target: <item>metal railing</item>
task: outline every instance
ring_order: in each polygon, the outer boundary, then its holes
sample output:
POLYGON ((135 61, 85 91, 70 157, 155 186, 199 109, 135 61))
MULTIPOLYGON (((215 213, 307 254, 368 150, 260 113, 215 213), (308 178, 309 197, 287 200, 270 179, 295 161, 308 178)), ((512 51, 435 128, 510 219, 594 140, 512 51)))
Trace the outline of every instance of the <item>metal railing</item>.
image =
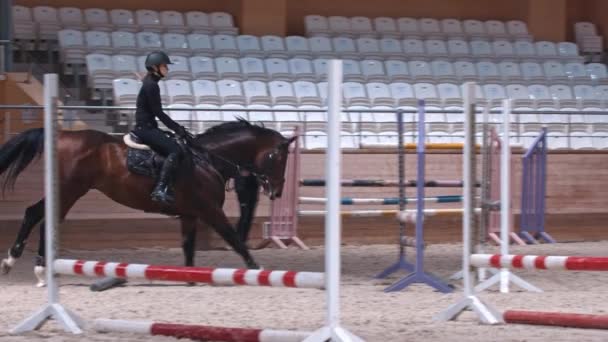
MULTIPOLYGON (((573 140, 583 138, 608 138, 608 111, 563 111, 513 110, 512 137, 515 143, 531 142, 536 136, 532 137, 543 126, 549 127, 548 139, 565 148, 574 148, 573 140), (521 115, 539 114, 554 115, 554 118, 565 117, 554 122, 522 122, 521 115), (602 129, 599 133, 583 132, 582 128, 588 128, 594 121, 602 129), (587 122, 572 122, 573 114, 586 118, 587 122), (602 115, 604 119, 591 119, 602 115)), ((196 134, 211 126, 224 121, 216 113, 229 112, 246 117, 252 117, 254 121, 259 121, 274 128, 288 130, 297 125, 301 128, 304 136, 311 130, 322 131, 326 120, 306 120, 305 115, 315 113, 327 114, 327 109, 267 108, 180 108, 164 107, 165 112, 176 115, 177 120, 196 134), (216 114, 217 120, 201 120, 197 112, 212 113, 216 114), (297 119, 292 121, 277 120, 281 113, 293 113, 297 119), (270 113, 271 119, 256 120, 255 113, 270 113), (177 112, 190 112, 185 115, 178 115, 177 112)), ((123 134, 133 128, 135 106, 76 106, 64 105, 57 107, 64 127, 71 128, 75 121, 80 120, 94 128, 102 127, 110 134, 123 134), (88 113, 89 119, 78 119, 83 113, 88 113)), ((411 120, 404 122, 412 127, 417 123, 416 118, 417 108, 407 109, 347 109, 341 110, 348 119, 342 122, 345 131, 360 144, 362 138, 370 134, 383 132, 382 137, 395 140, 398 136, 396 114, 394 120, 381 122, 363 118, 362 114, 395 114, 399 112, 412 115, 411 120)), ((13 133, 10 127, 11 120, 19 120, 26 110, 42 110, 43 106, 12 106, 0 105, 0 109, 20 110, 21 113, 11 112, 12 118, 6 118, 5 132, 13 133)), ((446 128, 446 135, 436 134, 430 139, 446 138, 456 140, 464 137, 449 132, 462 123, 450 121, 428 122, 428 124, 446 128)), ((463 110, 427 109, 426 114, 462 114, 463 110)), ((413 138, 417 135, 413 129, 406 133, 413 138)), ((490 114, 501 114, 500 110, 489 110, 490 114)), ((490 124, 500 124, 498 121, 490 124)), ((481 108, 477 113, 482 114, 481 108)))

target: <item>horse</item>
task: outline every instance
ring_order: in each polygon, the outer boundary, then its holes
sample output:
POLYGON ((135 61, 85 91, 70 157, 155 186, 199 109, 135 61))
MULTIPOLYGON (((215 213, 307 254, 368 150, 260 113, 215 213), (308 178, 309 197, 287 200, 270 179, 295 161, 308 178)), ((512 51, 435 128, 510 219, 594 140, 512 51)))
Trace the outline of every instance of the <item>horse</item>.
MULTIPOLYGON (((154 174, 136 173, 128 164, 128 154, 136 152, 123 141, 106 133, 94 130, 60 131, 57 135, 58 188, 60 195, 59 218, 62 222, 74 204, 91 189, 96 189, 117 203, 142 211, 179 217, 181 221, 182 246, 185 266, 194 266, 196 227, 199 219, 213 228, 243 260, 247 268, 260 268, 249 252, 245 243, 254 208, 244 211, 241 207, 241 218, 239 222, 240 232, 234 230, 223 210, 226 185, 229 179, 234 178, 241 190, 254 190, 255 194, 244 191, 238 200, 256 204, 258 186, 272 200, 281 196, 283 190, 285 169, 290 145, 297 137, 286 138, 278 132, 263 126, 255 125, 243 119, 212 126, 201 134, 191 136, 187 143, 181 142, 185 157, 176 173, 175 188, 175 204, 168 206, 151 200, 150 195, 155 183, 154 174)), ((13 187, 20 173, 43 152, 44 140, 44 128, 35 128, 23 132, 11 139, 0 148, 0 176, 4 176, 3 191, 13 187)), ((23 252, 28 238, 34 226, 44 219, 44 197, 25 210, 24 218, 16 239, 8 252, 8 258, 0 262, 0 272, 7 275, 23 252)), ((44 230, 40 229, 38 252, 35 262, 35 273, 39 281, 38 286, 44 286, 45 249, 44 230)), ((156 161, 156 165, 162 164, 155 153, 149 151, 156 161)))

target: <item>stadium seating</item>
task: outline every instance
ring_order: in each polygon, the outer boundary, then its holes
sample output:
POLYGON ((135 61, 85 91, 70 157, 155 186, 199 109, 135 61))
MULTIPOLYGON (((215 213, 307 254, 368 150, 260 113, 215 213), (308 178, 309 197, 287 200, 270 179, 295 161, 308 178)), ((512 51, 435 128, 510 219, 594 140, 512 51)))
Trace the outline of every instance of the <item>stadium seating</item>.
MULTIPOLYGON (((86 76, 92 99, 101 98, 104 92, 112 92, 115 104, 133 106, 144 70, 143 62, 148 52, 161 49, 169 53, 173 62, 168 77, 160 83, 164 105, 193 111, 174 110, 167 112, 177 120, 202 122, 192 128, 202 129, 210 123, 240 116, 268 123, 284 130, 290 123, 306 121, 310 131, 304 147, 311 148, 325 146, 323 115, 298 112, 298 110, 325 108, 327 92, 327 59, 339 58, 344 60, 344 107, 360 112, 344 114, 344 120, 356 122, 344 126, 343 147, 355 147, 362 141, 397 144, 394 113, 373 113, 365 111, 415 108, 419 99, 424 99, 427 105, 457 112, 463 108, 461 84, 470 80, 479 83, 479 104, 500 108, 505 97, 513 98, 516 108, 563 112, 564 114, 541 115, 533 114, 515 116, 514 134, 523 134, 523 142, 542 125, 550 127, 550 148, 606 148, 602 130, 608 123, 604 116, 573 114, 569 112, 602 110, 608 108, 608 73, 603 63, 585 63, 577 44, 570 42, 535 41, 524 22, 516 20, 509 21, 444 18, 378 18, 310 15, 304 18, 306 36, 267 36, 240 35, 231 15, 223 12, 206 13, 198 11, 187 12, 88 8, 38 6, 31 8, 13 5, 15 38, 27 49, 46 49, 56 40, 64 73, 71 74, 77 65, 86 76), (260 111, 247 113, 248 108, 260 111)), ((440 142, 460 141, 462 114, 427 114, 429 141, 440 142)), ((577 36, 596 36, 593 25, 576 23, 577 36)))

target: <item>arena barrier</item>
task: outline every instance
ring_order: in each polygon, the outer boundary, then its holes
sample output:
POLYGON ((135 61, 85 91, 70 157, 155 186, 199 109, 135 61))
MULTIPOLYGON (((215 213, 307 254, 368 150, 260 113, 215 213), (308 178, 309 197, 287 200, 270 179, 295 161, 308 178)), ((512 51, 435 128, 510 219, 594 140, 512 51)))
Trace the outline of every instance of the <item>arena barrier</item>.
POLYGON ((174 337, 179 339, 184 338, 200 341, 250 342, 301 342, 312 333, 284 330, 254 329, 219 327, 211 326, 162 323, 143 321, 113 320, 107 319, 96 319, 93 324, 94 330, 98 332, 116 332, 140 334, 145 334, 155 336, 163 336, 174 337))
POLYGON ((503 318, 506 323, 519 324, 524 324, 550 326, 555 326, 576 328, 599 329, 608 329, 608 315, 578 314, 571 313, 551 312, 523 311, 515 310, 508 310, 503 313, 503 318))
MULTIPOLYGON (((340 111, 342 100, 342 61, 332 59, 328 64, 328 145, 326 163, 327 187, 328 195, 327 208, 328 214, 325 218, 325 268, 326 314, 324 326, 311 334, 303 333, 304 342, 316 342, 330 339, 334 342, 364 342, 361 338, 354 335, 340 325, 340 287, 341 265, 340 257, 341 223, 339 212, 340 204, 340 171, 341 167, 340 126, 340 111)), ((60 303, 55 267, 56 255, 58 245, 55 240, 58 223, 56 196, 57 192, 57 163, 55 141, 56 129, 54 117, 62 107, 57 106, 58 86, 58 74, 45 74, 44 79, 44 125, 45 141, 44 145, 45 167, 45 243, 47 264, 46 272, 48 295, 48 303, 8 332, 12 334, 20 334, 39 329, 49 319, 55 319, 68 332, 81 335, 84 321, 60 303)), ((93 266, 93 271, 98 270, 102 267, 96 262, 93 266)), ((292 341, 278 336, 277 339, 268 341, 292 341)), ((292 338, 295 333, 289 330, 287 337, 292 338)), ((145 272, 145 268, 140 268, 137 272, 145 272)), ((126 266, 125 274, 129 272, 126 266)))
POLYGON ((324 274, 317 272, 306 272, 259 270, 198 267, 166 266, 158 265, 134 264, 111 262, 92 261, 61 259, 55 259, 55 274, 96 277, 111 277, 129 279, 143 279, 159 281, 190 282, 218 285, 236 285, 259 286, 305 288, 324 289, 324 274))

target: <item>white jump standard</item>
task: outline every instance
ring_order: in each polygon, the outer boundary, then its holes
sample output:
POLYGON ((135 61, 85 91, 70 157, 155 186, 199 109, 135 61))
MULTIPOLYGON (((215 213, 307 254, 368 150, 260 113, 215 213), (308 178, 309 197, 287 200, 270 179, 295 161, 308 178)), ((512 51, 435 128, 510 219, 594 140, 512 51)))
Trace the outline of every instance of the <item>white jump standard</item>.
POLYGON ((45 212, 44 225, 46 260, 47 260, 46 275, 48 303, 39 310, 10 330, 9 334, 21 334, 38 329, 50 319, 54 319, 62 326, 65 331, 75 334, 81 334, 84 323, 81 318, 60 303, 58 286, 55 280, 55 274, 53 268, 53 261, 56 253, 55 236, 59 223, 58 216, 58 190, 56 178, 58 171, 55 145, 56 129, 56 124, 58 88, 58 74, 44 74, 44 170, 45 180, 44 184, 45 202, 45 212))

